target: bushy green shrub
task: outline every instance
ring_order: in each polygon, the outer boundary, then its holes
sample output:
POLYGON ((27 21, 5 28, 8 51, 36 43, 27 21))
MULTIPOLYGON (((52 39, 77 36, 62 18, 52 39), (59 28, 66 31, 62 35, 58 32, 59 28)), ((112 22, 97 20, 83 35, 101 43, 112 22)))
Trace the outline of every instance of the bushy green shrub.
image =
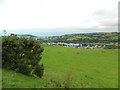
POLYGON ((42 57, 41 56, 42 53, 44 49, 41 46, 37 41, 37 40, 31 38, 27 39, 29 38, 20 38, 15 35, 10 35, 12 36, 4 36, 3 38, 2 47, 3 45, 2 50, 2 61, 3 67, 7 67, 18 72, 20 72, 27 75, 32 75, 31 72, 32 72, 37 69, 36 68, 36 67, 40 69, 40 70, 40 72, 38 72, 42 74, 40 74, 41 75, 34 73, 40 77, 43 75, 43 71, 42 72, 41 70, 43 70, 43 67, 42 65, 38 67, 38 63, 39 63, 42 57))
POLYGON ((41 78, 42 75, 43 77, 43 73, 44 67, 42 63, 41 65, 39 64, 35 66, 34 74, 41 78))

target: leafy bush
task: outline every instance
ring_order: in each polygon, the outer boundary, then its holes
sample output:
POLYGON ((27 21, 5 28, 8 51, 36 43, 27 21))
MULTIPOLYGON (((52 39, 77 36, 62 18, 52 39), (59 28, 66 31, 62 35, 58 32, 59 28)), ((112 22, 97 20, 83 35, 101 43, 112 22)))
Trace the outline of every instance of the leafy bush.
POLYGON ((40 73, 42 74, 34 73, 37 75, 40 77, 43 75, 43 67, 44 66, 40 67, 41 66, 37 67, 39 62, 40 62, 41 58, 41 55, 44 49, 41 46, 37 41, 37 40, 30 38, 29 39, 25 38, 20 38, 15 35, 10 35, 12 36, 4 36, 3 38, 2 47, 3 45, 2 49, 3 53, 2 51, 2 59, 3 57, 2 61, 3 67, 7 67, 11 69, 17 71, 15 72, 20 72, 27 75, 32 75, 32 73, 35 69, 36 72, 36 67, 40 69, 40 72, 39 73, 40 73))
POLYGON ((41 78, 42 75, 43 77, 43 73, 44 67, 42 63, 41 65, 39 64, 35 66, 34 74, 41 78))

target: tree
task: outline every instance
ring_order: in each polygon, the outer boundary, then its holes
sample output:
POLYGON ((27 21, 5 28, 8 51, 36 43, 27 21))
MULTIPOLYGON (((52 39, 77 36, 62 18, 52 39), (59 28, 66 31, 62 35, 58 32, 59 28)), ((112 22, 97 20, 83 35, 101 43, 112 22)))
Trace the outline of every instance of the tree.
POLYGON ((8 33, 6 32, 8 31, 4 30, 3 31, 4 36, 8 33))
MULTIPOLYGON (((29 39, 25 38, 20 38, 15 35, 10 35, 12 36, 4 36, 3 39, 2 46, 3 44, 2 52, 3 50, 2 54, 3 58, 2 61, 3 67, 11 69, 17 71, 15 72, 20 72, 27 75, 31 75, 36 74, 35 72, 36 70, 34 69, 38 66, 41 59, 42 58, 41 55, 44 49, 41 46, 37 41, 37 40, 30 38, 29 39), (32 73, 33 72, 35 73, 32 73)), ((38 72, 36 72, 41 74, 37 75, 39 74, 36 75, 40 77, 43 75, 43 71, 38 72)), ((44 70, 44 69, 43 65, 40 65, 42 66, 37 69, 43 70, 44 70)))

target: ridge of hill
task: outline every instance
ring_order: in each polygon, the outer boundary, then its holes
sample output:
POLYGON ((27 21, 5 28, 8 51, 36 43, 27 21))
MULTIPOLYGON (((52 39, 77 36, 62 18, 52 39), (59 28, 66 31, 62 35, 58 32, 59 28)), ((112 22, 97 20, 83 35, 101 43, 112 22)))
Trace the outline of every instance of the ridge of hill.
POLYGON ((57 36, 49 37, 46 41, 46 39, 40 41, 46 42, 50 42, 48 41, 55 42, 59 42, 74 43, 117 43, 120 36, 120 33, 116 32, 112 32, 110 33, 91 33, 77 34, 71 34, 59 36, 57 36))

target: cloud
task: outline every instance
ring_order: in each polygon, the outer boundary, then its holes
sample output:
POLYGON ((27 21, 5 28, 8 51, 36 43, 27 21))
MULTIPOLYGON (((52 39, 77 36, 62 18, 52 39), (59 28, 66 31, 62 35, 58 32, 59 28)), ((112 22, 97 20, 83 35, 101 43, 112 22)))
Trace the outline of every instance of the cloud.
POLYGON ((0 12, 1 10, 0 19, 0 28, 1 30, 4 29, 8 30, 10 32, 30 32, 28 31, 35 32, 56 32, 63 31, 70 32, 68 31, 77 32, 85 31, 83 32, 103 31, 109 31, 107 30, 116 31, 117 29, 117 8, 118 0, 1 0, 2 2, 0 5, 0 12))
POLYGON ((85 28, 92 30, 101 31, 118 31, 118 8, 116 7, 112 8, 111 10, 107 9, 101 9, 94 12, 89 15, 91 16, 82 22, 83 28, 84 29, 87 29, 85 28), (86 25, 86 28, 85 27, 86 25))

